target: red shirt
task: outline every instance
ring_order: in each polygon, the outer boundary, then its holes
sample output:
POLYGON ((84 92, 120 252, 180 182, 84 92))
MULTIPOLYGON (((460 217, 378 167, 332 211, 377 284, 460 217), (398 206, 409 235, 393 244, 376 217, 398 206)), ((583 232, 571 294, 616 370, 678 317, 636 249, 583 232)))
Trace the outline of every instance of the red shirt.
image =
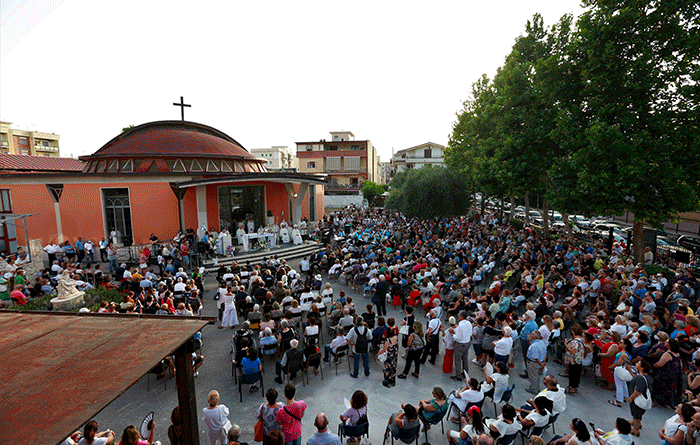
POLYGON ((292 404, 286 406, 278 411, 277 418, 277 422, 281 425, 285 438, 285 442, 293 441, 302 436, 302 424, 296 419, 288 414, 285 409, 298 418, 302 420, 306 407, 307 407, 304 401, 296 401, 292 404))

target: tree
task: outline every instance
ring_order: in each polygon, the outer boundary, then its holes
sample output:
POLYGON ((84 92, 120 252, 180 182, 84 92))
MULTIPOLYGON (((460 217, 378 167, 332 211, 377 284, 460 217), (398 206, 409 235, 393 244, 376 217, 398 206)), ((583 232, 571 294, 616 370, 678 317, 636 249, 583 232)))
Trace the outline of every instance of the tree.
POLYGON ((387 207, 397 209, 409 217, 431 218, 444 216, 463 215, 467 213, 470 205, 470 190, 465 176, 458 169, 426 166, 420 169, 399 173, 392 180, 390 193, 387 202, 387 207))
POLYGON ((365 199, 367 199, 368 203, 372 205, 376 197, 382 194, 384 191, 381 186, 372 181, 368 181, 364 183, 364 184, 361 190, 365 199))
POLYGON ((700 153, 697 134, 699 106, 697 89, 700 61, 700 9, 695 2, 676 0, 655 0, 643 2, 628 0, 587 0, 583 4, 590 8, 579 18, 578 27, 564 55, 558 74, 561 107, 559 111, 556 138, 568 153, 559 159, 553 171, 553 181, 569 189, 567 200, 577 200, 586 214, 621 214, 627 209, 634 214, 634 252, 636 262, 643 259, 642 231, 644 222, 656 226, 677 216, 679 212, 695 210, 698 204, 700 153))

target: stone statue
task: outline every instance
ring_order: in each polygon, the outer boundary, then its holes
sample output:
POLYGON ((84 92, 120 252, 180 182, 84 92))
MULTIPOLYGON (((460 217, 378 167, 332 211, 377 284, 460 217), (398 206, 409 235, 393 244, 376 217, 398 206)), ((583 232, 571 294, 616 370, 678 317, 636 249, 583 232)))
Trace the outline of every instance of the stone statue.
POLYGON ((78 294, 83 292, 77 290, 76 281, 71 278, 69 269, 65 269, 57 278, 57 300, 65 300, 74 297, 78 294))

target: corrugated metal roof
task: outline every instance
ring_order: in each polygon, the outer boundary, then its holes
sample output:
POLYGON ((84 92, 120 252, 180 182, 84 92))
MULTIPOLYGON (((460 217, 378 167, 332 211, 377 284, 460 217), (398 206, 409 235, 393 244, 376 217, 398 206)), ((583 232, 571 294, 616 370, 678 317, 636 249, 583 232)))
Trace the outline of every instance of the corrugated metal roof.
POLYGON ((69 158, 58 158, 38 156, 15 155, 7 154, 0 154, 0 170, 4 173, 10 173, 15 172, 19 173, 32 172, 55 172, 78 171, 82 171, 84 167, 84 163, 80 160, 69 158))
POLYGON ((0 418, 3 426, 0 430, 0 443, 14 444, 19 443, 52 444, 60 442, 95 415, 132 385, 162 359, 182 345, 207 324, 207 320, 127 317, 93 316, 19 313, 9 311, 0 313, 0 330, 3 334, 3 340, 0 344, 0 418))

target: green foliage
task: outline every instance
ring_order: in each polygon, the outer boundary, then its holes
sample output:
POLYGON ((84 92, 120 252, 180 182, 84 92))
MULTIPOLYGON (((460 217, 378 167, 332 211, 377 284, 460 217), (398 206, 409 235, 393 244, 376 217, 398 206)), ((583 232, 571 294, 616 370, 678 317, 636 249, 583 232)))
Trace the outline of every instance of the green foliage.
POLYGON ((122 132, 128 131, 129 130, 135 127, 133 126, 135 125, 131 124, 126 127, 124 127, 122 128, 122 132))
POLYGON ((368 203, 371 205, 376 197, 382 194, 384 191, 381 186, 372 181, 368 181, 364 183, 364 184, 361 190, 365 199, 367 199, 368 203))
MULTIPOLYGON (((464 172, 470 185, 486 197, 523 196, 527 193, 543 194, 550 207, 567 214, 622 214, 626 209, 634 213, 636 225, 645 222, 656 225, 676 217, 679 212, 697 209, 700 198, 700 142, 700 94, 697 85, 700 78, 700 10, 695 2, 679 0, 654 0, 643 2, 628 0, 585 0, 587 9, 574 26, 571 16, 565 16, 548 29, 538 14, 528 21, 525 34, 517 39, 504 63, 491 81, 485 74, 473 84, 471 94, 458 114, 445 154, 446 164, 464 172)), ((635 248, 642 248, 641 239, 635 239, 635 248)))
POLYGON ((84 296, 84 307, 86 307, 92 311, 97 311, 101 302, 104 301, 119 303, 122 301, 124 294, 115 289, 107 289, 101 286, 95 289, 91 289, 87 290, 84 296))
POLYGON ((675 275, 675 273, 669 269, 656 264, 649 264, 644 266, 644 269, 648 276, 652 276, 658 273, 664 273, 667 278, 669 279, 675 275))
POLYGON ((30 299, 27 303, 21 306, 13 306, 13 308, 25 311, 30 311, 49 310, 50 300, 55 296, 42 296, 42 297, 30 299))
POLYGON ((395 176, 391 186, 391 190, 386 203, 387 208, 397 209, 409 217, 428 218, 466 214, 470 204, 470 194, 465 175, 457 169, 427 166, 420 169, 400 173, 395 176))

